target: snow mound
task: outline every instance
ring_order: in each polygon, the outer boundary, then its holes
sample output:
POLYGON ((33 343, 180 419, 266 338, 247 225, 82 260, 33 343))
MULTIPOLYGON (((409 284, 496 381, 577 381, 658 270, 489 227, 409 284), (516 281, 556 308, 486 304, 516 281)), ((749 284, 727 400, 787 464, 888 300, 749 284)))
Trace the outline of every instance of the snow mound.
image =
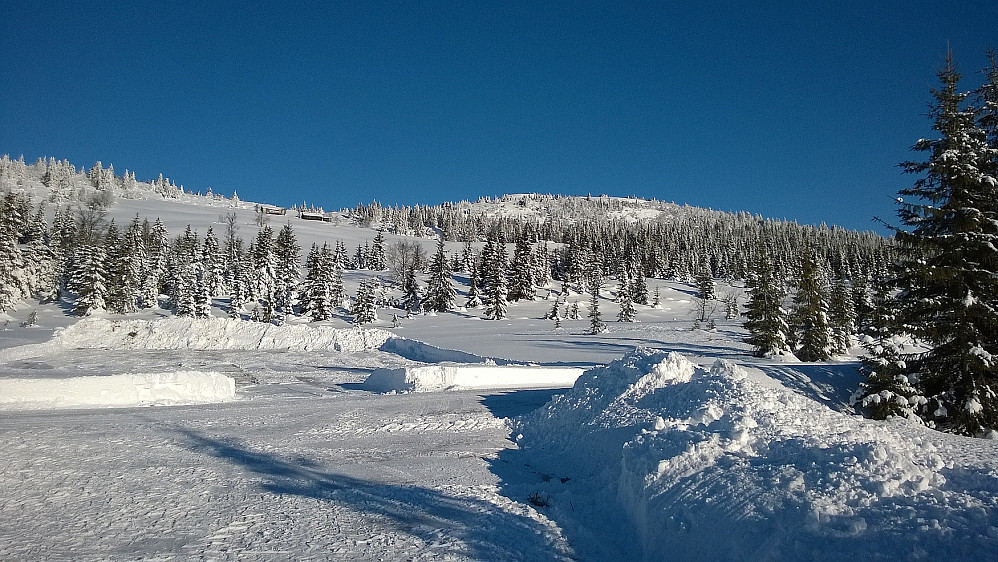
POLYGON ((272 324, 221 318, 198 319, 181 317, 171 317, 154 320, 112 320, 96 318, 84 319, 73 325, 56 331, 52 341, 55 345, 68 348, 124 349, 281 350, 306 351, 325 350, 352 352, 378 349, 395 335, 385 330, 352 328, 340 329, 328 327, 290 324, 278 326, 272 324))
POLYGON ((468 365, 449 365, 439 364, 421 366, 375 370, 363 383, 364 389, 376 392, 427 392, 452 389, 499 389, 522 388, 561 388, 571 386, 584 370, 577 368, 560 368, 524 366, 468 365))
POLYGON ((678 354, 640 349, 605 367, 592 369, 580 377, 571 391, 554 397, 546 406, 515 421, 514 432, 521 448, 534 448, 604 475, 602 482, 617 493, 609 493, 637 529, 645 559, 776 559, 961 558, 998 549, 998 472, 986 466, 970 478, 961 466, 958 481, 973 483, 966 487, 947 480, 948 466, 928 430, 898 422, 892 425, 838 413, 729 362, 719 359, 708 372, 678 354))
POLYGON ((235 383, 233 379, 216 372, 179 371, 170 373, 138 374, 128 374, 63 378, 0 379, 0 410, 47 409, 82 407, 117 407, 211 403, 232 400, 235 395, 235 383))

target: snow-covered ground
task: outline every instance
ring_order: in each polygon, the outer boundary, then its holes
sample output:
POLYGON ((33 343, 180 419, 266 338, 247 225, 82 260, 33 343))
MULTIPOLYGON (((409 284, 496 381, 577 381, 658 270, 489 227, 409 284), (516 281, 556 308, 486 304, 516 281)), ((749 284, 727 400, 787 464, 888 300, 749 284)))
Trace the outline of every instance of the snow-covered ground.
MULTIPOLYGON (((227 320, 217 305, 210 320, 177 319, 157 307, 129 317, 100 314, 82 321, 67 314, 64 304, 24 305, 0 318, 0 559, 145 560, 402 559, 546 560, 777 559, 989 559, 998 551, 998 442, 941 434, 909 422, 873 422, 854 415, 847 403, 859 380, 853 357, 807 365, 788 357, 763 360, 750 357, 738 322, 717 318, 716 330, 693 329, 689 285, 649 279, 649 288, 661 287, 661 307, 639 306, 635 324, 612 323, 617 311, 610 299, 600 301, 608 332, 588 336, 588 320, 543 321, 554 300, 511 303, 507 320, 484 321, 481 309, 413 316, 393 327, 390 312, 366 329, 351 328, 345 315, 315 325, 296 319, 283 326, 227 320), (35 311, 37 326, 19 326, 35 311)), ((163 218, 173 236, 189 223, 202 234, 210 224, 220 233, 224 213, 236 211, 244 238, 255 234, 251 205, 191 198, 194 204, 148 198, 117 201, 110 214, 121 223, 136 215, 163 218)), ((281 217, 293 222, 302 246, 344 239, 349 248, 373 239, 375 231, 344 223, 316 223, 281 217)), ((385 273, 347 272, 348 294, 365 278, 385 273)), ((585 319, 586 296, 572 294, 567 302, 579 301, 585 319)))
POLYGON ((0 379, 60 381, 79 377, 196 372, 221 374, 235 381, 235 400, 216 404, 162 407, 0 410, 0 447, 5 451, 0 487, 0 558, 100 559, 268 559, 290 557, 346 559, 618 559, 897 558, 980 557, 998 549, 998 451, 995 442, 945 435, 905 422, 874 422, 843 412, 855 379, 851 362, 808 365, 787 361, 771 364, 749 358, 730 325, 711 332, 689 330, 686 318, 612 326, 598 338, 524 317, 506 322, 476 321, 481 328, 451 338, 471 321, 456 313, 412 318, 396 332, 293 325, 267 327, 221 319, 90 319, 53 333, 42 328, 9 328, 1 333, 0 379), (493 357, 531 361, 533 372, 616 356, 584 374, 572 389, 468 390, 384 394, 363 390, 372 372, 419 373, 429 355, 465 369, 513 373, 516 366, 486 364, 480 352, 493 357), (445 341, 465 353, 446 352, 445 341))

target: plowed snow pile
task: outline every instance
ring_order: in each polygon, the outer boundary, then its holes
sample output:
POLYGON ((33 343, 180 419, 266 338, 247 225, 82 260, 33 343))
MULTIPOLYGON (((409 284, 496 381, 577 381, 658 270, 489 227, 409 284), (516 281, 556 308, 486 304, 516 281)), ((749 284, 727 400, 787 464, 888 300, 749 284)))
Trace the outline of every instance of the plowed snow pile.
POLYGON ((440 365, 422 366, 375 370, 364 382, 364 388, 376 392, 422 392, 452 389, 552 388, 562 388, 571 386, 584 370, 577 368, 567 368, 524 366, 470 365, 440 365))
POLYGON ((209 403, 233 400, 235 393, 234 379, 215 372, 180 371, 171 373, 127 374, 103 376, 90 376, 54 379, 0 379, 0 409, 40 409, 100 406, 113 407, 209 403))
POLYGON ((342 329, 290 324, 278 326, 269 323, 251 322, 220 318, 197 319, 186 317, 173 317, 155 320, 122 320, 86 319, 57 331, 51 343, 68 348, 147 349, 190 349, 213 350, 233 349, 248 350, 292 350, 296 351, 325 350, 352 352, 378 349, 388 340, 395 337, 391 332, 378 329, 342 329))
POLYGON ((764 376, 719 359, 708 372, 676 353, 638 350, 608 366, 587 371, 570 391, 515 422, 514 434, 522 448, 596 475, 609 492, 593 491, 591 506, 581 506, 577 494, 571 509, 599 515, 602 501, 615 501, 636 527, 645 559, 877 559, 924 558, 957 559, 998 552, 998 455, 995 442, 944 435, 907 422, 882 423, 840 413, 782 387, 764 376))

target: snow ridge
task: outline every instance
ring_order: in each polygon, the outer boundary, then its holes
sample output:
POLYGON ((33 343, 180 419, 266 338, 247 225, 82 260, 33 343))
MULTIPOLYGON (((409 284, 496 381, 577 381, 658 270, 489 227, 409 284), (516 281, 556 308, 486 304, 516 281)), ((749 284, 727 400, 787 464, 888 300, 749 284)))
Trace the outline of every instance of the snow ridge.
POLYGON ((322 350, 352 352, 378 349, 395 335, 385 330, 352 328, 343 329, 292 324, 277 326, 269 323, 249 322, 225 318, 198 319, 187 317, 170 317, 156 320, 140 320, 134 319, 112 320, 97 318, 84 319, 73 325, 57 330, 50 343, 67 348, 126 349, 275 350, 290 350, 299 351, 322 350))
MULTIPOLYGON (((520 446, 552 449, 582 465, 605 471, 605 482, 616 487, 615 499, 637 529, 645 559, 741 559, 950 557, 998 549, 998 515, 993 494, 977 486, 965 490, 946 482, 947 464, 918 428, 898 423, 892 426, 839 413, 772 383, 728 361, 718 360, 709 371, 692 364, 679 353, 640 349, 607 366, 587 371, 568 394, 555 397, 548 405, 514 422, 520 446), (969 521, 965 510, 974 505, 976 517, 987 521, 969 521), (990 531, 982 536, 981 523, 990 531)), ((979 477, 998 485, 998 474, 984 468, 979 477)))

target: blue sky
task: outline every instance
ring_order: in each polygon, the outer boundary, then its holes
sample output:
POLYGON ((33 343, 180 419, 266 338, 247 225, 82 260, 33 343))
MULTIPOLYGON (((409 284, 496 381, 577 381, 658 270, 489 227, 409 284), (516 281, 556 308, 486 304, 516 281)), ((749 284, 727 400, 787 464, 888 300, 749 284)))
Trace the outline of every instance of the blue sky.
POLYGON ((831 2, 825 3, 773 2, 762 8, 745 3, 659 2, 637 3, 541 2, 329 2, 318 8, 308 3, 213 2, 194 7, 180 2, 104 4, 39 1, 7 3, 0 19, 0 154, 62 157, 87 168, 98 160, 150 180, 161 173, 194 190, 206 189, 286 206, 303 200, 332 209, 377 200, 385 204, 427 204, 521 192, 628 195, 864 230, 877 229, 873 216, 894 220, 893 196, 914 179, 901 174, 896 163, 914 156, 908 149, 919 137, 932 135, 926 107, 948 44, 953 48, 969 89, 978 85, 987 47, 998 46, 998 2, 831 2))

